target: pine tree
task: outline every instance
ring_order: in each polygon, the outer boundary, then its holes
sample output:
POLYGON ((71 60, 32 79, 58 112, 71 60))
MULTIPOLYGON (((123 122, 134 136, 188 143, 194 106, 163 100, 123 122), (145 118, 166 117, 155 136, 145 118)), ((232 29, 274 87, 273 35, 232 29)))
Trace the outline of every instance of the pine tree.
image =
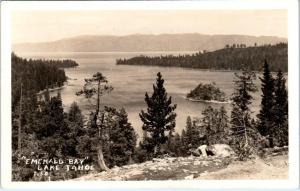
POLYGON ((76 123, 77 126, 79 127, 83 127, 83 118, 84 118, 82 114, 81 110, 76 102, 73 102, 70 107, 69 111, 67 115, 68 121, 76 123))
POLYGON ((261 108, 259 113, 257 116, 259 121, 258 122, 258 129, 261 135, 264 136, 268 137, 270 141, 270 146, 273 147, 273 133, 272 133, 274 126, 274 118, 273 114, 274 106, 274 80, 270 72, 268 63, 265 60, 263 74, 263 78, 260 78, 261 82, 262 97, 261 104, 261 108))
POLYGON ((281 71, 277 72, 277 77, 275 81, 275 99, 274 114, 274 118, 276 126, 275 125, 274 135, 277 140, 278 141, 280 146, 287 145, 288 145, 288 94, 285 85, 286 81, 281 71))
POLYGON ((189 153, 188 139, 186 135, 186 131, 184 128, 181 133, 181 145, 180 149, 181 147, 181 152, 182 156, 187 156, 189 153))
POLYGON ((203 132, 202 133, 205 137, 205 144, 212 145, 212 144, 223 143, 227 143, 228 127, 228 118, 227 113, 224 107, 223 106, 218 109, 214 109, 210 106, 208 106, 202 113, 203 116, 201 120, 201 128, 203 132))
POLYGON ((182 147, 181 138, 179 134, 177 133, 175 133, 175 135, 170 137, 168 141, 169 145, 168 143, 168 150, 171 156, 177 157, 182 156, 182 147))
POLYGON ((89 100, 93 98, 96 100, 96 103, 92 103, 95 108, 95 111, 91 112, 90 127, 90 131, 89 135, 91 136, 90 138, 96 142, 97 154, 99 169, 105 171, 109 170, 107 166, 106 166, 103 154, 104 136, 103 137, 104 133, 103 131, 105 131, 103 124, 104 124, 104 112, 100 110, 100 99, 103 95, 112 91, 112 87, 108 84, 107 78, 101 74, 103 73, 98 72, 94 74, 92 78, 86 79, 85 78, 85 83, 83 87, 84 88, 75 94, 79 96, 83 95, 89 100))
POLYGON ((174 142, 174 138, 175 136, 172 131, 169 131, 169 135, 168 133, 166 144, 163 146, 165 146, 164 149, 165 153, 170 155, 174 155, 174 150, 173 146, 174 142))
POLYGON ((257 91, 256 87, 253 81, 255 78, 255 73, 247 70, 243 70, 241 75, 235 73, 235 89, 231 99, 232 99, 231 125, 232 139, 232 145, 239 154, 240 159, 243 159, 247 157, 251 154, 252 150, 255 146, 255 140, 257 135, 256 131, 251 122, 251 111, 249 107, 252 102, 253 98, 250 93, 257 91))
POLYGON ((185 139, 187 147, 188 150, 197 148, 201 144, 200 141, 200 136, 199 127, 196 126, 195 121, 192 121, 191 117, 189 116, 188 115, 186 122, 185 139))
POLYGON ((228 134, 229 127, 228 122, 228 117, 227 112, 224 106, 221 106, 218 114, 218 124, 219 124, 217 128, 218 133, 219 132, 224 132, 227 136, 228 134))
POLYGON ((133 154, 134 156, 137 137, 134 130, 132 126, 128 121, 128 117, 126 112, 125 109, 120 109, 122 110, 118 111, 116 117, 117 117, 115 126, 112 127, 110 131, 109 137, 110 161, 110 165, 112 166, 116 166, 114 165, 120 166, 128 164, 132 159, 133 154))
POLYGON ((229 131, 228 124, 228 118, 227 113, 224 107, 223 106, 218 109, 214 109, 210 106, 203 112, 202 127, 206 129, 206 132, 207 142, 209 145, 216 144, 225 143, 223 144, 228 144, 228 129, 229 131))
POLYGON ((76 157, 80 156, 80 154, 77 149, 77 145, 80 144, 79 139, 79 137, 85 134, 84 124, 83 119, 84 118, 79 107, 76 102, 73 102, 70 107, 69 111, 66 115, 65 118, 66 128, 62 129, 61 136, 63 139, 64 137, 64 141, 62 144, 62 153, 63 153, 68 156, 76 157))
POLYGON ((212 141, 211 138, 211 136, 215 134, 217 131, 217 125, 216 123, 218 112, 215 110, 210 106, 208 106, 202 113, 203 117, 201 121, 201 128, 203 129, 203 133, 201 133, 205 136, 206 140, 206 144, 210 145, 212 141))
POLYGON ((176 124, 175 119, 177 114, 173 111, 176 109, 176 105, 171 105, 172 103, 171 97, 168 97, 166 90, 164 87, 164 80, 160 72, 157 75, 156 83, 153 87, 153 93, 150 98, 146 91, 145 97, 145 101, 148 107, 146 113, 142 110, 139 115, 143 123, 142 129, 151 134, 151 139, 153 140, 154 152, 155 155, 160 152, 160 145, 166 143, 167 139, 166 133, 174 130, 176 124))
POLYGON ((151 160, 154 156, 154 149, 155 145, 153 139, 148 135, 147 131, 143 130, 143 135, 142 139, 139 143, 139 145, 137 149, 136 155, 137 161, 142 162, 149 160, 151 160))
POLYGON ((47 103, 46 100, 42 106, 42 109, 40 115, 39 125, 36 126, 35 132, 37 136, 37 137, 41 142, 40 148, 45 151, 48 155, 48 157, 58 157, 62 154, 61 150, 63 141, 61 136, 63 131, 66 127, 66 125, 64 119, 64 115, 61 97, 59 93, 58 94, 58 95, 50 98, 50 99, 47 103))

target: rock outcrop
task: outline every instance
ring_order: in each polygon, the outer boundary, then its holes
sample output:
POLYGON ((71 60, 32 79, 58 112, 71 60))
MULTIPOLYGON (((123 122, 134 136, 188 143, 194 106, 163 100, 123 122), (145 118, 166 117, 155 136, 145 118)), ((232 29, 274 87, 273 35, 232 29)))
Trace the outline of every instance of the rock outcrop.
POLYGON ((235 154, 234 153, 234 152, 230 146, 226 144, 215 144, 213 145, 208 146, 206 145, 202 145, 200 146, 196 149, 192 151, 192 155, 197 156, 212 156, 223 157, 227 157, 235 154))
POLYGON ((189 180, 194 179, 210 172, 216 171, 225 168, 233 159, 229 157, 224 158, 216 157, 206 157, 202 156, 198 157, 192 156, 187 157, 180 157, 154 158, 153 160, 144 162, 144 163, 128 165, 120 167, 114 167, 108 171, 98 172, 91 172, 88 174, 71 181, 94 180, 189 180))

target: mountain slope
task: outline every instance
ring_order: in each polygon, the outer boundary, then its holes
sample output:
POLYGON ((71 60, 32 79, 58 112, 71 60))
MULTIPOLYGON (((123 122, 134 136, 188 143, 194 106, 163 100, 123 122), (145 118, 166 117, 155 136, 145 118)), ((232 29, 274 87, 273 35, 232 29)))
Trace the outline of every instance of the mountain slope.
POLYGON ((130 52, 153 51, 184 51, 213 50, 221 49, 227 44, 245 44, 250 47, 256 43, 259 45, 266 44, 275 44, 281 42, 287 42, 287 38, 282 38, 270 36, 259 36, 261 37, 242 35, 207 35, 195 33, 191 33, 189 34, 171 34, 149 35, 136 34, 125 36, 111 36, 89 35, 67 38, 51 42, 33 43, 26 43, 14 44, 12 48, 14 52, 58 52, 62 51, 69 52, 107 52, 111 51, 130 52))

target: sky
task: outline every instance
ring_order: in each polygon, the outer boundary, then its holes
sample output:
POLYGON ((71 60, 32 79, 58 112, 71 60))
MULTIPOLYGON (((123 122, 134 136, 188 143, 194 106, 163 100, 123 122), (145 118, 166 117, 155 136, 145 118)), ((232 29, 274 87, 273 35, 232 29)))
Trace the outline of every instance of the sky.
POLYGON ((21 11, 13 12, 11 16, 11 33, 12 43, 31 42, 43 42, 59 40, 59 39, 83 35, 115 35, 120 36, 134 34, 162 34, 167 33, 171 34, 178 33, 224 34, 236 34, 260 36, 270 36, 287 37, 287 10, 165 10, 148 10, 144 11, 138 10, 133 10, 129 11, 123 10, 75 11, 68 11, 21 11))

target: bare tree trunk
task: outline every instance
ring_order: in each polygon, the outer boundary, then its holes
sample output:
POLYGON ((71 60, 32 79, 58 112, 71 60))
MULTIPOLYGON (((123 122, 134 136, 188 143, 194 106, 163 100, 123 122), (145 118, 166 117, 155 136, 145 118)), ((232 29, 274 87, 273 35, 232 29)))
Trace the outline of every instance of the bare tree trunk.
MULTIPOLYGON (((93 118, 93 122, 96 128, 98 126, 97 123, 97 118, 99 114, 100 108, 100 84, 101 86, 100 82, 99 80, 98 85, 97 96, 96 111, 93 118)), ((100 136, 100 132, 99 130, 99 134, 100 136)))
POLYGON ((132 155, 130 155, 129 158, 127 165, 128 163, 128 165, 133 164, 134 164, 134 162, 132 158, 132 155))
MULTIPOLYGON (((102 132, 103 128, 104 118, 104 114, 102 114, 101 119, 101 123, 99 127, 98 125, 99 137, 99 142, 97 146, 97 152, 98 164, 101 172, 102 171, 106 171, 110 169, 106 166, 103 154, 103 130, 102 132)), ((100 110, 100 80, 98 84, 97 101, 97 107, 95 115, 96 121, 100 110)))
POLYGON ((155 158, 158 152, 158 147, 159 146, 155 145, 154 150, 154 156, 155 158))
POLYGON ((97 104, 96 113, 98 116, 100 109, 100 85, 101 85, 99 80, 98 84, 97 97, 97 104))
POLYGON ((20 99, 19 113, 19 117, 18 132, 18 150, 21 151, 21 147, 22 135, 22 130, 21 132, 22 126, 22 85, 23 85, 21 81, 20 99))
POLYGON ((101 171, 106 171, 110 169, 106 166, 103 154, 102 144, 100 142, 98 145, 97 151, 98 163, 100 170, 101 171))
POLYGON ((159 143, 155 145, 154 150, 154 156, 157 157, 161 154, 161 146, 159 143))
POLYGON ((243 116, 243 121, 244 129, 245 143, 245 147, 248 147, 248 140, 247 127, 245 121, 245 116, 243 116))

